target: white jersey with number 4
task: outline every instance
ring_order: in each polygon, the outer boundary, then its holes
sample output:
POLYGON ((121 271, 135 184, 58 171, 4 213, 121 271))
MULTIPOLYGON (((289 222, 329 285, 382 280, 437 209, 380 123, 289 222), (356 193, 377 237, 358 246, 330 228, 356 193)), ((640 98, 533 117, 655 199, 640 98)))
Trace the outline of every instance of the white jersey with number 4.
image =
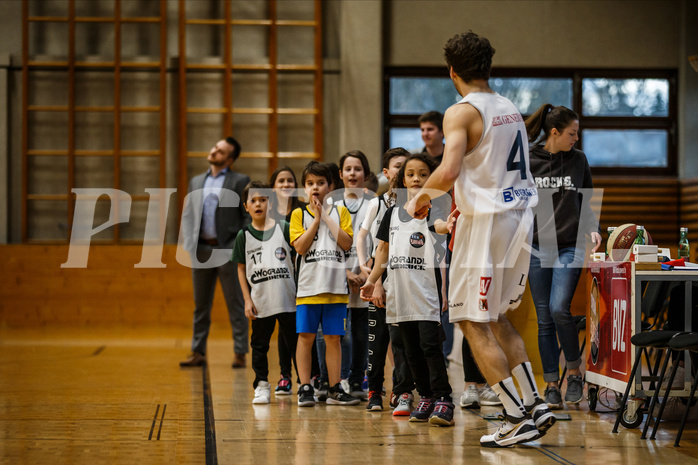
POLYGON ((538 200, 535 182, 529 167, 528 138, 523 119, 517 108, 507 99, 496 93, 470 93, 457 104, 469 104, 478 110, 483 120, 483 132, 479 143, 464 157, 461 173, 454 185, 455 203, 462 214, 469 215, 500 213, 509 210, 519 210, 535 206, 538 200))

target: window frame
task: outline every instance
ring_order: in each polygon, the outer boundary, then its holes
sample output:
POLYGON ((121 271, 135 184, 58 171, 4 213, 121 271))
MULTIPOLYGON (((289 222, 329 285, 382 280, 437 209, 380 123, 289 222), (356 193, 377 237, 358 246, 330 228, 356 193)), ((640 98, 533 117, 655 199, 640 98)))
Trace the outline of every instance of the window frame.
MULTIPOLYGON (((677 69, 656 69, 628 68, 624 69, 594 68, 575 69, 571 68, 526 68, 498 67, 492 69, 491 78, 567 78, 572 80, 572 92, 573 110, 579 115, 580 131, 578 147, 583 147, 584 129, 638 130, 651 129, 663 130, 667 132, 667 167, 591 167, 594 176, 634 177, 639 176, 677 176, 678 164, 678 144, 677 69), (582 111, 582 81, 589 78, 624 79, 666 79, 669 85, 668 117, 633 116, 620 117, 616 116, 585 116, 582 111)), ((390 129, 417 127, 417 119, 420 115, 390 115, 390 79, 396 77, 450 78, 446 66, 412 67, 391 66, 384 69, 384 121, 383 142, 384 150, 388 150, 390 129)), ((525 118, 531 115, 521 115, 525 118)))

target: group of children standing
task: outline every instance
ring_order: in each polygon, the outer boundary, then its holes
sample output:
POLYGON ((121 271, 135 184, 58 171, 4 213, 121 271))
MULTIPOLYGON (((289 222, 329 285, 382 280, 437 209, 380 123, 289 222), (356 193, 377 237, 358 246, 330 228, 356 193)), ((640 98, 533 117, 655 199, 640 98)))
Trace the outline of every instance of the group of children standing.
POLYGON ((443 349, 444 332, 439 320, 444 304, 444 260, 454 215, 449 213, 450 201, 434 203, 427 219, 414 219, 404 208, 426 182, 436 165, 427 153, 412 154, 401 148, 387 150, 382 159, 383 174, 391 182, 389 191, 378 197, 369 197, 364 186, 370 172, 367 157, 360 151, 349 152, 339 159, 339 181, 335 179, 330 165, 311 160, 302 172, 301 183, 307 204, 298 201, 293 171, 285 167, 275 171, 269 185, 255 180, 244 189, 241 200, 253 221, 238 234, 231 260, 237 263, 247 317, 252 320, 252 364, 255 374, 253 403, 270 403, 271 391, 267 354, 275 323, 279 321, 279 355, 282 375, 275 395, 291 395, 291 362, 294 352, 298 379, 298 406, 307 407, 324 400, 329 405, 356 405, 366 398, 368 411, 381 411, 385 361, 392 344, 393 366, 393 389, 389 401, 394 415, 442 426, 454 425, 452 396, 443 349), (349 383, 342 383, 342 340, 349 317, 351 324, 352 347, 349 383), (326 346, 324 360, 316 360, 315 340, 320 326, 326 346), (319 379, 318 365, 325 361, 327 380, 319 379), (421 398, 414 409, 412 391, 416 388, 421 398), (367 370, 368 394, 360 386, 367 370), (345 186, 342 194, 333 193, 341 182, 345 186))

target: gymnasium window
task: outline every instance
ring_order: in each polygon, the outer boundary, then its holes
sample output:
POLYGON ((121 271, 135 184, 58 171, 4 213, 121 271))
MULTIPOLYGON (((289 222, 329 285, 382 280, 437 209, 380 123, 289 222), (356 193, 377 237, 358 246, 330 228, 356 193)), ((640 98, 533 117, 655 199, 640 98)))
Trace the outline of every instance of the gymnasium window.
MULTIPOLYGON (((595 174, 623 176, 635 175, 676 175, 676 72, 672 70, 591 70, 549 69, 541 70, 498 68, 493 70, 490 85, 492 89, 510 99, 526 118, 542 104, 548 102, 569 107, 580 116, 580 140, 576 146, 585 152, 595 174)), ((445 68, 411 68, 394 67, 386 69, 386 91, 384 148, 400 146, 410 149, 423 147, 417 122, 419 115, 430 110, 444 111, 460 99, 452 84, 445 68)))

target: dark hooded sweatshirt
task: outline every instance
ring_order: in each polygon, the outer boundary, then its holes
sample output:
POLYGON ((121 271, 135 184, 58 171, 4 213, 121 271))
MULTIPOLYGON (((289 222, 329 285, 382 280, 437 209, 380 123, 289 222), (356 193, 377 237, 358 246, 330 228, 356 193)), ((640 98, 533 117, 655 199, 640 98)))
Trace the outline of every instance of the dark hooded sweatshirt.
POLYGON ((530 149, 530 169, 535 181, 539 194, 539 205, 533 209, 536 216, 533 243, 538 245, 541 241, 549 244, 552 237, 557 237, 558 249, 576 246, 578 230, 581 225, 586 236, 595 231, 599 231, 598 222, 590 207, 590 198, 583 201, 583 194, 576 189, 582 188, 589 189, 593 188, 591 171, 585 155, 582 151, 573 148, 569 151, 552 154, 544 149, 541 144, 530 149), (550 218, 550 203, 544 199, 549 198, 551 193, 554 216, 550 218))

